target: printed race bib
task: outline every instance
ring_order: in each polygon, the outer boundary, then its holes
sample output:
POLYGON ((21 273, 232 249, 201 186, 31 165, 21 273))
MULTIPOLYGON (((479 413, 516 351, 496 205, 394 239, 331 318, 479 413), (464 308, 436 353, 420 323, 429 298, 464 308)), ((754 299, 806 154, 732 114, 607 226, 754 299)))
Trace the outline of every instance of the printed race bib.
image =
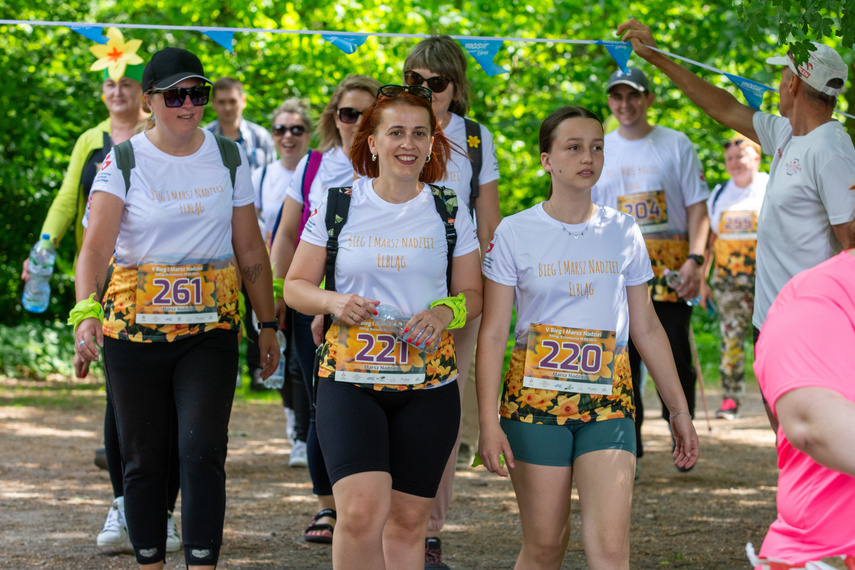
POLYGON ((666 200, 664 190, 651 191, 629 194, 617 197, 617 205, 619 210, 632 216, 636 221, 643 234, 665 231, 668 229, 668 221, 666 200))
POLYGON ((176 266, 153 264, 144 264, 137 269, 136 321, 140 323, 153 324, 193 324, 218 322, 219 318, 217 308, 216 281, 214 269, 210 264, 176 266))
POLYGON ((416 385, 425 382, 425 361, 422 351, 413 346, 399 341, 394 333, 377 330, 375 321, 366 321, 354 327, 339 322, 338 350, 336 361, 335 380, 344 382, 362 384, 416 385))
POLYGON ((614 354, 616 339, 614 331, 598 331, 532 323, 529 332, 523 377, 523 386, 530 388, 577 393, 603 395, 611 395, 613 390, 614 354))
POLYGON ((722 212, 719 222, 718 237, 728 240, 756 239, 758 211, 748 210, 740 210, 738 211, 728 211, 722 212))

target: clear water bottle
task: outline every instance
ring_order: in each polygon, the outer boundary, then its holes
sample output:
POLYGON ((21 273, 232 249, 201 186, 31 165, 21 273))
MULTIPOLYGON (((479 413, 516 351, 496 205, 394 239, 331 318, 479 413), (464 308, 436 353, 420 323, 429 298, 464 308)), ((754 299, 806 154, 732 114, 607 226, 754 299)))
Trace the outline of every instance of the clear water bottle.
POLYGON ((422 340, 420 344, 418 337, 413 343, 408 342, 409 334, 403 332, 409 318, 403 315, 400 310, 391 305, 385 304, 380 304, 374 310, 378 313, 372 317, 375 322, 379 330, 395 333, 399 341, 409 344, 429 353, 436 351, 439 347, 440 338, 429 346, 422 340))
MULTIPOLYGON (((679 271, 673 271, 666 268, 663 272, 663 274, 665 281, 669 288, 675 290, 683 284, 683 279, 679 271)), ((701 299, 700 295, 695 298, 685 302, 689 305, 692 306, 700 304, 701 299)))
POLYGON ((281 330, 277 330, 276 335, 280 349, 280 357, 278 366, 272 375, 263 381, 263 385, 269 389, 281 389, 284 385, 286 360, 285 353, 287 346, 287 341, 285 335, 281 330))
POLYGON ((40 241, 35 244, 31 250, 29 258, 29 279, 25 286, 22 299, 22 303, 25 309, 34 313, 43 313, 48 307, 50 300, 50 278, 53 272, 56 255, 56 251, 49 234, 42 234, 40 241))

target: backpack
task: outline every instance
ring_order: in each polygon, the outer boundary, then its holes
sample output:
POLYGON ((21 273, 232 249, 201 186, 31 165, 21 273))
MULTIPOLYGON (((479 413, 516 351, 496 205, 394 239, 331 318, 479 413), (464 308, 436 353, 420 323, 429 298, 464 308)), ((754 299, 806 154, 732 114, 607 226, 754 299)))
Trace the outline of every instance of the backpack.
POLYGON ((480 190, 479 178, 483 162, 483 154, 480 137, 480 125, 476 122, 464 117, 467 147, 468 155, 472 164, 472 176, 470 182, 470 204, 469 202, 470 216, 474 216, 474 207, 475 201, 479 194, 480 190))
MULTIPOLYGON (((233 189, 236 179, 236 173, 237 167, 241 165, 240 151, 236 142, 226 137, 214 134, 224 166, 228 168, 233 189)), ((125 194, 129 190, 131 170, 135 167, 135 160, 133 148, 130 139, 118 144, 114 146, 116 166, 122 173, 125 185, 125 194)))
MULTIPOLYGON (((319 170, 323 156, 323 152, 315 151, 309 149, 307 155, 307 165, 303 172, 302 185, 303 208, 298 233, 297 242, 299 242, 300 236, 311 211, 308 198, 311 186, 319 170)), ((284 199, 283 203, 280 207, 273 226, 269 246, 271 246, 278 230, 280 224, 284 206, 284 199)), ((263 171, 260 187, 262 186, 265 173, 263 171)))
MULTIPOLYGON (((329 291, 335 291, 335 264, 338 251, 338 238, 344 225, 347 220, 351 196, 352 187, 329 188, 325 221, 328 232, 326 264, 325 269, 325 289, 329 291)), ((450 292, 451 282, 453 254, 457 239, 457 235, 454 223, 458 210, 458 204, 456 195, 453 190, 430 184, 431 189, 437 213, 444 224, 448 252, 447 257, 446 282, 450 292)), ((331 323, 330 315, 326 315, 324 319, 324 331, 328 329, 331 323)))

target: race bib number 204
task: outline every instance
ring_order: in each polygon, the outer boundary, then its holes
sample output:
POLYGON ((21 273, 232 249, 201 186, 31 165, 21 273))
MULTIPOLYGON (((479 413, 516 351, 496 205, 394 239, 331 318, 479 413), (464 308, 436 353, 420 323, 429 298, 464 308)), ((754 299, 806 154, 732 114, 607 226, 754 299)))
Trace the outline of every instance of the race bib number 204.
POLYGON ((523 382, 524 387, 556 391, 604 395, 611 395, 613 391, 614 353, 616 341, 615 331, 598 331, 534 323, 530 325, 523 382))

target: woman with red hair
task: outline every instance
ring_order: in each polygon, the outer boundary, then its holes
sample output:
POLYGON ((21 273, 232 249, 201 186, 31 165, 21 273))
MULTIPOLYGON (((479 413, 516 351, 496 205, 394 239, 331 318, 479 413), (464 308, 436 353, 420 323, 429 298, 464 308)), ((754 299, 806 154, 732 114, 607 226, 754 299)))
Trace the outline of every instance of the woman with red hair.
POLYGON ((441 207, 452 213, 458 206, 453 192, 429 184, 443 177, 451 149, 431 109, 431 91, 423 87, 390 85, 380 88, 374 105, 366 112, 352 147, 353 169, 361 176, 350 189, 331 189, 328 199, 308 220, 285 282, 285 303, 306 314, 332 314, 334 320, 321 347, 317 389, 317 420, 319 436, 339 513, 333 544, 333 565, 337 568, 422 568, 424 561, 424 536, 432 501, 457 435, 459 416, 456 358, 450 328, 458 328, 481 313, 481 285, 477 234, 466 211, 440 216, 441 207), (403 343, 383 329, 383 324, 373 320, 380 304, 396 306, 406 320, 403 343), (338 250, 332 271, 326 275, 327 290, 317 288, 325 273, 328 239, 337 231, 338 250), (350 202, 342 211, 340 201, 350 202))

